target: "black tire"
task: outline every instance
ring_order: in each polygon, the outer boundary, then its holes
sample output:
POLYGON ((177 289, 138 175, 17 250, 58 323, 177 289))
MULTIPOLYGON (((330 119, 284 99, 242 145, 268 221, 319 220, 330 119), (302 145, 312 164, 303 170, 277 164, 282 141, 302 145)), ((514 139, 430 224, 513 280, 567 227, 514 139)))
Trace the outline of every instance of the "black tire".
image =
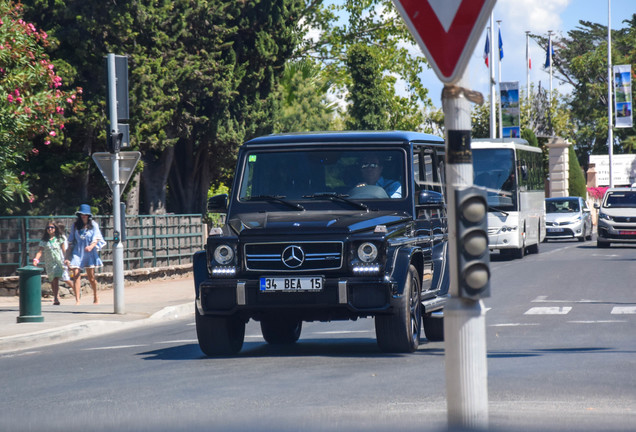
POLYGON ((302 321, 300 320, 286 317, 265 317, 260 320, 261 331, 265 340, 270 344, 292 344, 298 341, 302 330, 302 321))
POLYGON ((416 268, 410 264, 404 288, 403 295, 400 300, 400 304, 397 306, 392 315, 377 315, 375 318, 375 325, 377 342, 381 350, 385 352, 396 353, 410 353, 415 351, 419 347, 421 334, 422 318, 421 291, 421 286, 418 274, 416 268))
POLYGON ((195 319, 197 336, 200 348, 206 356, 214 356, 233 355, 238 353, 241 349, 244 341, 245 329, 245 322, 236 316, 222 317, 201 315, 195 306, 195 319))
POLYGON ((578 241, 580 242, 584 242, 585 240, 585 235, 584 232, 582 236, 577 238, 578 241))
POLYGON ((609 248, 610 246, 610 242, 604 241, 602 241, 597 239, 597 247, 600 248, 609 248))
POLYGON ((444 341, 444 319, 442 314, 436 315, 431 314, 433 313, 428 313, 423 316, 423 326, 425 335, 428 340, 432 342, 444 341))
POLYGON ((516 259, 522 259, 525 255, 525 242, 524 245, 521 247, 520 248, 511 250, 511 255, 516 259))
POLYGON ((593 230, 593 226, 590 226, 589 233, 587 237, 586 236, 586 240, 590 241, 592 240, 593 230))

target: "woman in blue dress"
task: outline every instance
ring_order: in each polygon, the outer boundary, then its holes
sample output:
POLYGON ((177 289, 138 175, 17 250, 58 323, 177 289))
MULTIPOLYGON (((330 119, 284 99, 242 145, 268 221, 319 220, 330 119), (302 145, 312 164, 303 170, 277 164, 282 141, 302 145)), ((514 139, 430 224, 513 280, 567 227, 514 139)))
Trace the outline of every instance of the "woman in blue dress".
POLYGON ((69 242, 68 253, 72 259, 64 261, 69 266, 71 274, 71 280, 76 299, 76 304, 80 304, 81 286, 81 272, 85 271, 89 282, 93 291, 95 304, 99 303, 99 299, 97 291, 97 283, 95 277, 95 269, 104 265, 98 253, 105 244, 98 225, 92 218, 91 210, 89 204, 82 204, 76 213, 77 219, 71 229, 68 241, 69 242))

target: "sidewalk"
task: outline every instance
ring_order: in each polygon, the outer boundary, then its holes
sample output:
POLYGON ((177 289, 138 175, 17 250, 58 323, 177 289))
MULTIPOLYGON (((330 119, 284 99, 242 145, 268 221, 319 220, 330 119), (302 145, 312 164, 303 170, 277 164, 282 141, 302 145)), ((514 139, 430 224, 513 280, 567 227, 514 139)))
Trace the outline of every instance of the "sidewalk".
POLYGON ((0 296, 0 353, 22 350, 84 338, 193 315, 194 311, 194 285, 192 277, 175 279, 150 281, 141 283, 126 283, 124 290, 124 314, 114 314, 113 289, 99 289, 100 303, 96 305, 92 303, 93 297, 91 292, 83 294, 80 305, 75 305, 75 297, 66 297, 61 300, 61 305, 53 305, 52 299, 42 298, 42 315, 45 321, 38 323, 17 323, 17 318, 20 314, 19 296, 4 297, 0 296))

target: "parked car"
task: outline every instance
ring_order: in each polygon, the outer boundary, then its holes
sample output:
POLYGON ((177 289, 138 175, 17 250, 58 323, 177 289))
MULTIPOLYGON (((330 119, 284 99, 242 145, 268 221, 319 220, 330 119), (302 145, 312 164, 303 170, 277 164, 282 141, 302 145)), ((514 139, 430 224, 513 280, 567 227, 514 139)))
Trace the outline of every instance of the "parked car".
POLYGON ((551 239, 562 239, 575 238, 582 242, 586 240, 591 240, 593 231, 593 223, 590 210, 585 201, 580 197, 556 197, 546 199, 546 240, 551 239))
POLYGON ((293 344, 299 339, 303 322, 345 320, 374 317, 378 346, 385 352, 414 352, 420 344, 422 325, 428 340, 443 340, 443 309, 449 297, 448 240, 444 191, 444 141, 437 136, 408 132, 336 132, 271 135, 254 139, 241 146, 231 193, 210 198, 207 211, 227 214, 225 226, 211 230, 205 250, 195 253, 193 260, 196 304, 195 317, 199 345, 206 355, 233 355, 242 348, 246 323, 251 319, 259 321, 264 339, 271 344, 293 344))
POLYGON ((597 237, 597 246, 600 248, 609 247, 611 243, 636 243, 636 187, 629 188, 613 188, 607 190, 600 204, 594 204, 598 210, 597 237))

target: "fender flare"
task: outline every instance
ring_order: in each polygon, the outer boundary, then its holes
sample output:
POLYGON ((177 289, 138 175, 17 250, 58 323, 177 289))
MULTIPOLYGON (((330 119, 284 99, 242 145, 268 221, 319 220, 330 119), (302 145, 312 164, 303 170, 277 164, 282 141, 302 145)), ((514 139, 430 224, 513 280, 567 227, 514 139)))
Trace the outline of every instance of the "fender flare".
POLYGON ((398 296, 399 297, 403 295, 404 288, 408 274, 408 270, 411 263, 416 267, 421 278, 421 276, 423 269, 423 251, 418 247, 400 247, 395 252, 393 258, 393 264, 391 270, 391 278, 396 284, 394 296, 398 296))

